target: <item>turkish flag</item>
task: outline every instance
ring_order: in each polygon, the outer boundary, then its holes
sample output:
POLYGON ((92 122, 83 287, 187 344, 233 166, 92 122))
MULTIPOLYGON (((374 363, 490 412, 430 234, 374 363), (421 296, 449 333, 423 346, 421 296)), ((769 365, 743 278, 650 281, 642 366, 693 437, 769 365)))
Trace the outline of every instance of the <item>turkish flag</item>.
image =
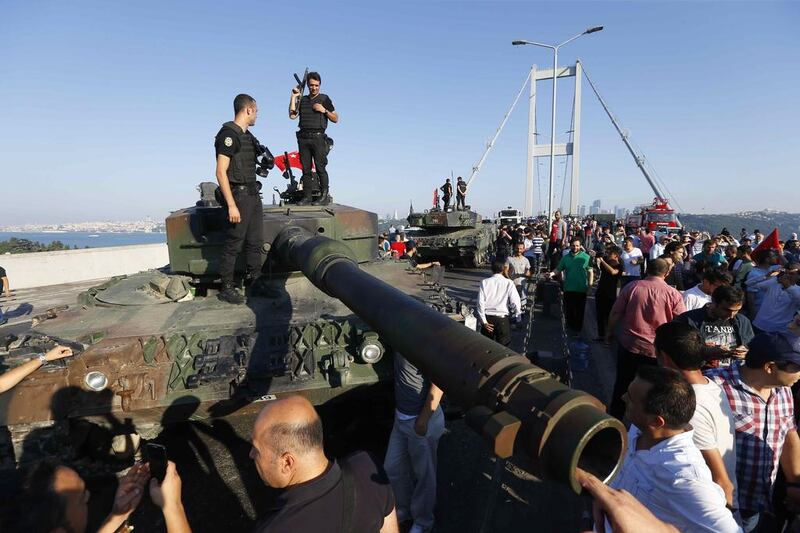
POLYGON ((761 255, 770 250, 780 250, 779 237, 777 228, 775 228, 753 251, 751 255, 756 261, 760 263, 761 255))
MULTIPOLYGON (((287 153, 290 167, 296 168, 302 171, 302 165, 300 161, 299 152, 295 151, 287 153)), ((279 168, 283 173, 286 169, 286 159, 285 155, 275 156, 275 166, 279 168)))

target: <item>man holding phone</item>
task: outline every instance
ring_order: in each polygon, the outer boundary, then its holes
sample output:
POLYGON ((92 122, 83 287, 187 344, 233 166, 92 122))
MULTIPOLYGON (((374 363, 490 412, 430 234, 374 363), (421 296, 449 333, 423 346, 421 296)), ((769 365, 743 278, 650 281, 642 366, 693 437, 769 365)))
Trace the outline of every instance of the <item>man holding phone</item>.
MULTIPOLYGON (((37 463, 27 472, 23 485, 16 522, 11 525, 13 531, 69 531, 73 533, 86 533, 89 515, 88 505, 91 496, 82 478, 74 469, 53 459, 46 459, 37 463)), ((148 479, 151 499, 163 512, 168 533, 191 533, 181 501, 181 481, 174 464, 167 461, 163 482, 159 483, 155 478, 151 479, 150 465, 146 463, 137 463, 120 479, 109 514, 98 529, 96 533, 112 533, 120 531, 132 531, 132 527, 127 524, 128 518, 141 502, 148 479)))
POLYGON ((676 318, 676 322, 684 323, 698 330, 706 346, 707 365, 711 367, 728 366, 733 359, 744 359, 747 353, 747 346, 754 337, 753 329, 749 319, 740 312, 744 303, 744 293, 740 288, 727 285, 718 286, 713 292, 711 302, 702 307, 685 312, 676 318))

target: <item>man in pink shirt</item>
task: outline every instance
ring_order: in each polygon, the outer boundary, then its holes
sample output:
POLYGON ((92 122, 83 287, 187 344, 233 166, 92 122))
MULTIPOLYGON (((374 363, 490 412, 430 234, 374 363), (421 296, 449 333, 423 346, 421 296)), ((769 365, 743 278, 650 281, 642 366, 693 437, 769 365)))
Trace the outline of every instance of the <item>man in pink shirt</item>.
POLYGON ((657 365, 655 350, 653 345, 656 329, 684 312, 685 308, 680 292, 666 283, 665 278, 669 273, 671 266, 666 260, 658 258, 649 262, 645 279, 630 283, 622 289, 612 309, 609 319, 606 337, 606 341, 610 343, 619 325, 618 340, 617 367, 616 379, 609 412, 613 416, 622 419, 625 412, 625 407, 622 397, 635 377, 639 365, 657 365))
POLYGON ((647 228, 640 229, 639 242, 639 247, 642 252, 644 256, 644 260, 645 270, 647 265, 651 250, 655 244, 656 240, 654 235, 649 227, 647 228))

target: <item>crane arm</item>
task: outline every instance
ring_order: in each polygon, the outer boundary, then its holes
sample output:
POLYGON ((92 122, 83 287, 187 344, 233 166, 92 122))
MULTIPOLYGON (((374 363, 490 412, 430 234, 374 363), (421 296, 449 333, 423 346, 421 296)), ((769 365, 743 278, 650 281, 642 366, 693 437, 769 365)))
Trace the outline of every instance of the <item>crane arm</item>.
POLYGON ((646 168, 644 164, 645 159, 643 155, 638 154, 629 141, 627 134, 623 132, 618 122, 609 109, 589 75, 584 64, 581 62, 583 69, 583 73, 590 85, 594 93, 622 139, 622 140, 634 159, 638 167, 644 176, 657 198, 661 200, 666 200, 666 198, 657 185, 655 181, 646 168))

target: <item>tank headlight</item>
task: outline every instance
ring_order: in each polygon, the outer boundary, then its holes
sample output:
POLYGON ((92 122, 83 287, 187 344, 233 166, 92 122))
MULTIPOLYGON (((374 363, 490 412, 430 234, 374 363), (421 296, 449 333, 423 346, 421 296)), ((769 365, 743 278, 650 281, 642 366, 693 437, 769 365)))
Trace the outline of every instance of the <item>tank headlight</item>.
POLYGON ((381 360, 385 350, 383 346, 376 338, 366 338, 361 344, 358 351, 360 359, 364 362, 370 364, 374 364, 381 360))
POLYGON ((102 391, 107 387, 108 383, 108 379, 106 375, 102 372, 98 371, 90 371, 85 377, 84 381, 86 385, 90 390, 95 391, 102 391))

